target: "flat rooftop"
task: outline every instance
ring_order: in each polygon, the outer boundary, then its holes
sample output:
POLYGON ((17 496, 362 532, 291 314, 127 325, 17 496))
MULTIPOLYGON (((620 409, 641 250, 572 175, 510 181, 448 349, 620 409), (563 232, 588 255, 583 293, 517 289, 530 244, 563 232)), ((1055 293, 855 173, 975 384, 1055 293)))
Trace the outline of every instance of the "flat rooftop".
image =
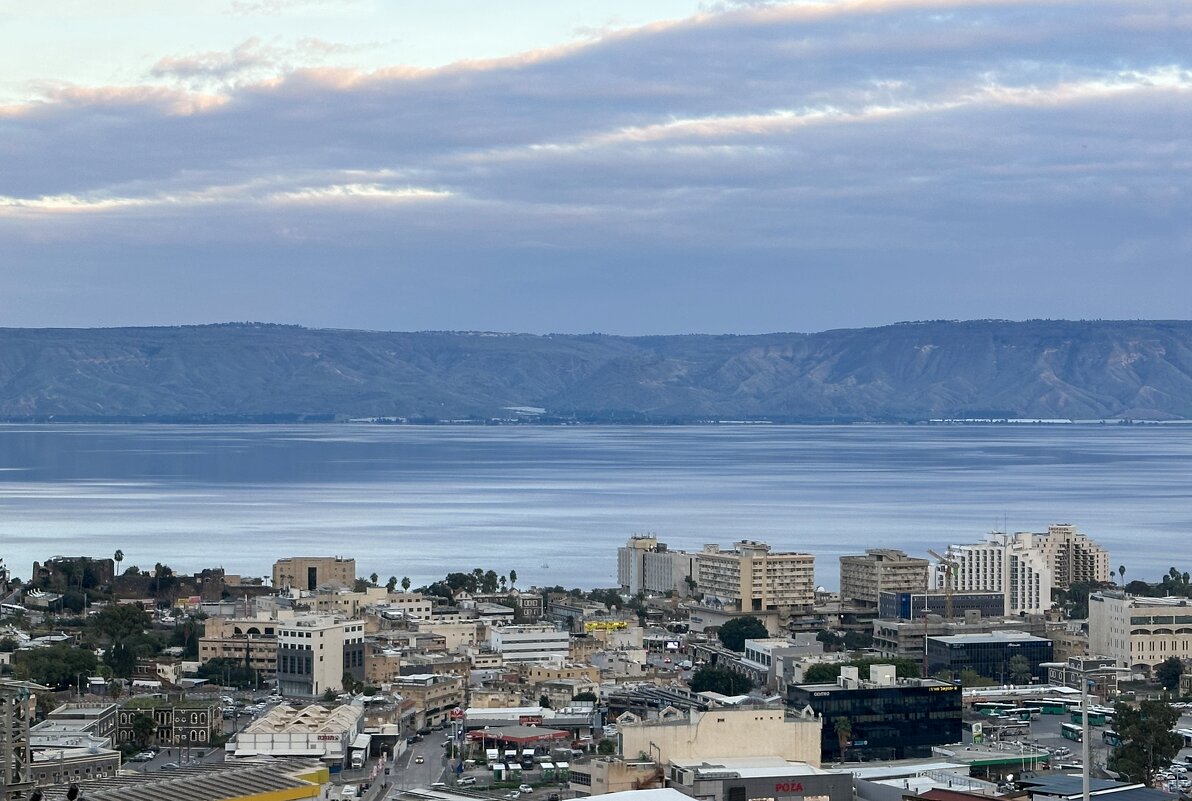
POLYGON ((694 771, 697 775, 724 772, 732 773, 741 779, 798 776, 821 775, 830 773, 803 762, 788 761, 778 757, 759 757, 757 758, 721 758, 702 760, 698 762, 681 762, 672 760, 672 765, 681 769, 694 771))
POLYGON ((1000 630, 983 633, 970 633, 950 635, 928 636, 928 640, 952 644, 1016 643, 1030 642, 1051 643, 1050 639, 1035 636, 1025 632, 1008 630, 1000 630))

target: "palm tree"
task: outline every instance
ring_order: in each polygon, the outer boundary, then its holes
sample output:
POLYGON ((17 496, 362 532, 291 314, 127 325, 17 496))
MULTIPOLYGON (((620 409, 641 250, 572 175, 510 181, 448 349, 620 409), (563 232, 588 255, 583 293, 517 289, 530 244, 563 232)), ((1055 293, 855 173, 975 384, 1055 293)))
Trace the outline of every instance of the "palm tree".
POLYGON ((515 585, 518 577, 517 576, 516 570, 511 569, 509 572, 508 577, 509 584, 511 588, 515 585))
POLYGON ((401 583, 400 581, 403 591, 408 591, 411 585, 411 579, 407 576, 402 578, 401 583))
POLYGON ((1012 682, 1016 684, 1028 684, 1031 679, 1031 670, 1029 661, 1025 656, 1019 655, 1015 655, 1008 662, 1008 669, 1012 682))
POLYGON ((369 575, 370 582, 374 588, 377 584, 379 577, 377 573, 374 572, 369 575))
POLYGON ((1119 575, 1122 586, 1124 586, 1124 577, 1126 570, 1125 565, 1119 565, 1117 571, 1119 575))
POLYGON ((121 575, 120 568, 122 562, 124 558, 123 550, 117 549, 114 554, 113 558, 116 564, 116 576, 121 575))
POLYGON ((833 719, 834 730, 837 737, 840 753, 840 761, 844 761, 845 752, 852 738, 852 731, 851 722, 848 717, 842 716, 838 716, 833 719))

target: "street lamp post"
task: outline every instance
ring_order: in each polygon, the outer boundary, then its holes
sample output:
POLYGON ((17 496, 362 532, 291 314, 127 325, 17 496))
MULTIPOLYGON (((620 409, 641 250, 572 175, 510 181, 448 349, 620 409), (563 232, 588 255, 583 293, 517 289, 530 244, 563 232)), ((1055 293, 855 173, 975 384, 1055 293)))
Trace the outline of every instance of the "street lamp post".
POLYGON ((1088 689, 1091 676, 1110 673, 1130 673, 1129 669, 1105 665, 1089 668, 1073 669, 1080 677, 1081 685, 1082 731, 1081 739, 1082 751, 1082 801, 1089 801, 1090 795, 1090 761, 1089 712, 1088 689))

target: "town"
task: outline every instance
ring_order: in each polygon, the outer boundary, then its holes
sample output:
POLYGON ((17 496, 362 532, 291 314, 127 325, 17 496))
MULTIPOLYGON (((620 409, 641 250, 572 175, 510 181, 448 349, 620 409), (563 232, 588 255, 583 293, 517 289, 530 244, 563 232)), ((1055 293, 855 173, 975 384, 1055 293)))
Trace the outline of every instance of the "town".
POLYGON ((1191 789, 1192 727, 1181 699, 1192 697, 1190 576, 1174 568, 1157 583, 1134 579, 1077 526, 1059 523, 1040 533, 998 533, 921 558, 879 547, 839 559, 839 591, 817 587, 813 554, 777 551, 757 540, 674 551, 652 534, 634 534, 616 553, 618 588, 520 587, 516 570, 453 572, 419 589, 406 577, 360 576, 354 557, 283 556, 268 577, 230 575, 217 567, 182 576, 166 565, 124 566, 124 554, 47 558, 22 579, 0 563, 0 698, 3 799, 379 799, 552 801, 597 795, 655 793, 714 801, 964 801, 994 797, 1056 801, 1095 794, 1113 801, 1161 801, 1191 789))

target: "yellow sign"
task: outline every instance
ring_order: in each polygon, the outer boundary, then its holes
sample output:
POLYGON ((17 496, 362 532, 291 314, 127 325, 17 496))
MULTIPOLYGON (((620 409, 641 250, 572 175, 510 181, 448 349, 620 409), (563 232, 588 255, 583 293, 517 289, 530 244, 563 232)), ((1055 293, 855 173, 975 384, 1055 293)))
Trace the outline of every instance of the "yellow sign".
POLYGON ((585 632, 600 631, 624 630, 628 628, 628 623, 624 621, 592 621, 590 622, 585 622, 584 626, 585 632))

